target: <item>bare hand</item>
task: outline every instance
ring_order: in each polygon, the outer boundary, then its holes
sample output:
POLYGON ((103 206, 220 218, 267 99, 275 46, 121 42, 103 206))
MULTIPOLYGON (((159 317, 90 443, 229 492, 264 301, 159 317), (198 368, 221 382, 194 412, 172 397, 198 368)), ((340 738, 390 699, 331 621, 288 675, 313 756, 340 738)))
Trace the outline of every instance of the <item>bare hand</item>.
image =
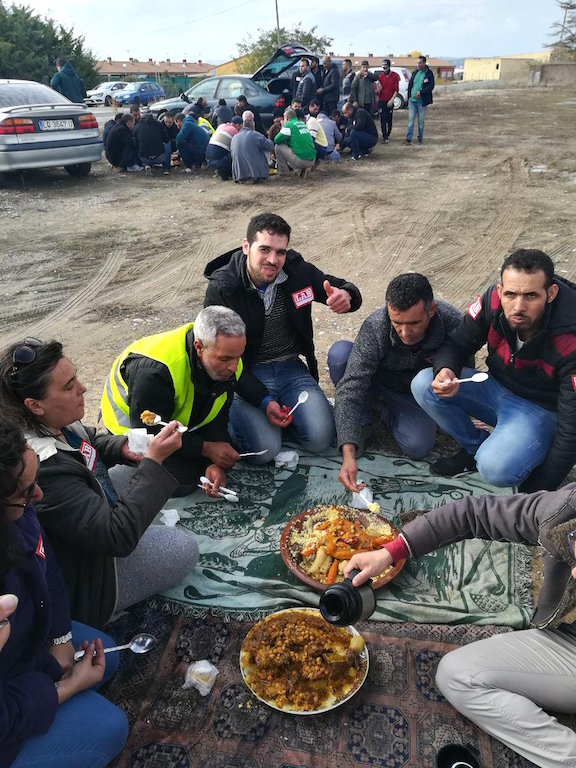
POLYGON ((415 98, 420 98, 421 94, 421 92, 419 91, 415 93, 415 98))
POLYGON ((287 415, 290 409, 286 406, 281 406, 275 401, 270 401, 266 407, 266 413, 269 423, 273 426, 284 428, 288 427, 293 422, 293 417, 287 415))
POLYGON ((393 108, 394 104, 394 98, 391 98, 387 103, 388 108, 393 108))
POLYGON ((0 595, 0 652, 10 636, 10 625, 8 618, 16 609, 18 605, 18 599, 16 595, 10 594, 0 595))
POLYGON ((359 570, 360 572, 353 580, 352 584, 357 587, 364 583, 370 578, 379 575, 388 567, 393 564, 392 557, 386 549, 381 549, 375 551, 356 554, 350 559, 344 569, 344 574, 347 578, 352 570, 359 570))
POLYGON ((123 463, 127 464, 136 463, 140 462, 144 454, 135 453, 130 450, 128 440, 123 443, 121 454, 122 454, 123 463))
POLYGON ((449 368, 442 368, 432 382, 431 386, 433 391, 438 397, 445 398, 453 397, 458 391, 460 385, 453 380, 457 378, 455 373, 449 368))
POLYGON ((222 468, 215 464, 210 464, 205 471, 205 477, 211 481, 214 485, 205 484, 204 489, 206 494, 213 497, 218 497, 218 492, 221 486, 225 486, 226 480, 226 476, 222 468))
POLYGON ((61 667, 63 672, 63 677, 68 677, 75 663, 74 660, 74 648, 72 643, 70 640, 69 642, 53 646, 49 648, 49 653, 57 660, 61 667))
POLYGON ((365 483, 357 483, 357 473, 358 469, 356 460, 354 455, 355 451, 354 447, 347 443, 343 448, 343 459, 341 468, 338 477, 339 481, 343 484, 346 489, 353 492, 359 492, 365 487, 365 483), (351 449, 346 456, 346 448, 351 449))
POLYGON ((207 458, 213 463, 221 467, 228 468, 232 467, 239 457, 238 453, 229 443, 223 442, 216 442, 204 441, 202 455, 207 458))
POLYGON ((58 691, 58 702, 62 703, 76 694, 90 688, 102 680, 105 670, 106 662, 101 639, 89 643, 85 641, 81 644, 80 649, 85 651, 84 655, 72 668, 70 675, 59 682, 58 691))
POLYGON ((156 435, 152 438, 144 455, 160 464, 182 446, 182 435, 177 429, 180 425, 178 421, 172 420, 156 435))
POLYGON ((340 314, 346 313, 350 310, 351 304, 351 297, 348 291, 331 286, 328 280, 324 280, 323 287, 328 297, 326 304, 333 313, 340 314))

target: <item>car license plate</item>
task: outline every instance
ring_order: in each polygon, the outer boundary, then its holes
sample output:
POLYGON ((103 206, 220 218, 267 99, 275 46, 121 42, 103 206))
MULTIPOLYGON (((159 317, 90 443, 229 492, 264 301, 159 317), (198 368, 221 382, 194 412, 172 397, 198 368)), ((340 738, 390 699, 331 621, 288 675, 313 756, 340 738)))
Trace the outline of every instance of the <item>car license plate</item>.
POLYGON ((51 120, 39 120, 38 125, 41 131, 71 130, 74 129, 74 121, 71 119, 55 119, 51 120))

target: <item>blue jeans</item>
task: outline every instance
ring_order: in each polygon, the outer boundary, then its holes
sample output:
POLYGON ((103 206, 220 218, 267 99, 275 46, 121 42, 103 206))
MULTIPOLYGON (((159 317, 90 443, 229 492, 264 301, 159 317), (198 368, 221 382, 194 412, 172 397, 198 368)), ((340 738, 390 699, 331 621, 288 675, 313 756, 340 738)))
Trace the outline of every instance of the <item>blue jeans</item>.
MULTIPOLYGON (((382 400, 388 406, 385 421, 387 427, 402 452, 410 458, 418 460, 423 458, 431 452, 435 440, 436 426, 434 420, 423 411, 410 393, 398 393, 385 388, 382 383, 373 381, 366 397, 366 405, 361 418, 361 426, 372 424, 373 418, 373 409, 367 404, 376 402, 378 407, 382 400)), ((343 340, 334 343, 328 353, 328 364, 330 376, 335 386, 344 375, 347 362, 353 346, 352 342, 343 340)))
POLYGON ((410 98, 409 103, 409 117, 406 138, 407 141, 412 141, 415 120, 418 115, 418 141, 421 142, 423 138, 425 120, 426 106, 423 105, 421 101, 414 101, 410 98))
POLYGON ((209 167, 216 169, 219 176, 222 180, 228 180, 232 178, 232 162, 231 153, 223 148, 216 145, 208 144, 206 151, 206 158, 209 167))
MULTIPOLYGON (((86 690, 74 696, 59 706, 54 720, 47 734, 28 739, 12 764, 12 768, 103 768, 120 753, 128 737, 128 722, 124 712, 93 690, 86 690)), ((110 637, 97 630, 77 622, 72 622, 73 644, 76 649, 83 640, 90 640, 100 637, 105 647, 112 647, 115 643, 110 637)), ((100 686, 110 679, 118 667, 119 653, 113 653, 106 656, 106 672, 100 686)))
POLYGON ((352 127, 349 137, 349 144, 351 148, 351 153, 353 157, 357 158, 371 150, 377 143, 377 137, 366 131, 360 131, 352 127))
POLYGON ((170 169, 170 153, 165 151, 159 155, 152 157, 140 156, 140 160, 142 165, 151 167, 155 165, 162 165, 165 171, 170 169))
MULTIPOLYGON (((518 486, 545 460, 556 430, 557 413, 547 410, 528 400, 515 395, 503 386, 492 375, 486 382, 461 384, 457 394, 450 398, 441 398, 435 395, 430 386, 433 379, 432 369, 425 369, 418 374, 412 382, 412 393, 421 407, 476 460, 478 470, 485 481, 496 486, 518 486), (496 428, 491 434, 476 428, 469 418, 474 417, 496 428)), ((461 378, 470 377, 475 371, 469 368, 462 368, 461 378)))
POLYGON ((179 146, 179 153, 182 160, 186 167, 193 168, 196 166, 201 166, 205 161, 205 152, 204 148, 197 147, 189 143, 185 143, 179 146))
MULTIPOLYGON (((292 425, 286 430, 289 436, 301 444, 304 449, 314 453, 320 453, 326 450, 335 440, 335 430, 332 409, 320 387, 301 360, 294 359, 286 361, 255 364, 250 371, 266 385, 272 398, 278 402, 291 408, 295 405, 301 392, 306 390, 309 396, 307 401, 299 406, 293 415, 292 425)), ((258 457, 251 457, 255 463, 266 463, 281 451, 283 428, 271 426, 264 410, 254 407, 235 394, 229 417, 229 428, 233 443, 239 452, 257 451, 267 449, 267 453, 258 457)))

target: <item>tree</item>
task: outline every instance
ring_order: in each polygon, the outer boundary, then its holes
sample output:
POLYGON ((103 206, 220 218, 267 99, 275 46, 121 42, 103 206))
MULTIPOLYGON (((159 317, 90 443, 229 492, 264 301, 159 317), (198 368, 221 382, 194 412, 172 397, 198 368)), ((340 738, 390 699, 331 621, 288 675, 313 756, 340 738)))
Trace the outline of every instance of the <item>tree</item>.
POLYGON ((551 27, 552 31, 549 35, 555 38, 554 42, 546 45, 552 49, 552 58, 556 60, 572 60, 576 59, 576 0, 557 0, 557 4, 563 12, 563 18, 562 22, 555 22, 551 27))
POLYGON ((0 72, 3 78, 28 79, 48 84, 55 72, 55 61, 59 56, 69 60, 88 88, 97 83, 99 76, 96 70, 96 61, 91 51, 84 47, 84 37, 74 35, 73 29, 66 29, 49 18, 43 19, 29 7, 12 5, 8 8, 0 1, 0 72))
MULTIPOLYGON (((278 37, 276 29, 268 30, 259 29, 257 38, 253 39, 251 35, 236 45, 240 56, 244 58, 243 69, 253 72, 268 60, 278 48, 277 41, 278 37)), ((300 23, 291 29, 281 27, 279 31, 281 44, 288 42, 297 42, 320 55, 327 52, 334 38, 316 35, 317 26, 312 27, 309 31, 303 29, 300 23)))

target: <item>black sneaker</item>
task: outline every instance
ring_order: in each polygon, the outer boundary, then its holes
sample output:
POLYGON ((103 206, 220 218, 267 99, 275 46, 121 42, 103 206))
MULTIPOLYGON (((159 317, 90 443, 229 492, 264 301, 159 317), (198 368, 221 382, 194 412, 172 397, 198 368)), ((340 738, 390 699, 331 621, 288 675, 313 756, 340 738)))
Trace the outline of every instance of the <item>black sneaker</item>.
POLYGON ((466 471, 475 471, 477 467, 474 457, 469 454, 463 447, 462 449, 452 456, 444 457, 430 465, 430 470, 433 474, 442 476, 451 477, 466 471))
POLYGON ((448 744, 440 749, 437 755, 436 762, 436 768, 481 768, 478 750, 470 745, 464 746, 453 744, 448 744))

